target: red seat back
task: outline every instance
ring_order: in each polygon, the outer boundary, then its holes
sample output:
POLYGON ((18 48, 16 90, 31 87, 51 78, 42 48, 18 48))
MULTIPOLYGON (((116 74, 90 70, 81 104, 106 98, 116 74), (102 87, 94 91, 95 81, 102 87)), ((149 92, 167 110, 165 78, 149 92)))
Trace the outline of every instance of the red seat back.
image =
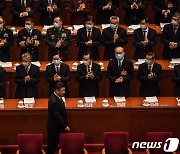
POLYGON ((127 148, 128 148, 129 137, 128 132, 105 132, 104 135, 104 141, 105 153, 108 154, 127 154, 128 152, 127 148))
POLYGON ((161 147, 163 148, 150 148, 149 150, 151 154, 165 154, 166 152, 165 153, 163 149, 164 145, 164 142, 169 138, 173 136, 173 133, 171 132, 148 132, 147 135, 147 141, 150 142, 162 142, 162 146, 161 147))
POLYGON ((84 133, 63 133, 65 134, 60 134, 60 147, 62 154, 83 154, 84 152, 84 133))
POLYGON ((20 153, 21 154, 42 154, 43 137, 43 135, 41 134, 18 134, 18 146, 20 153))

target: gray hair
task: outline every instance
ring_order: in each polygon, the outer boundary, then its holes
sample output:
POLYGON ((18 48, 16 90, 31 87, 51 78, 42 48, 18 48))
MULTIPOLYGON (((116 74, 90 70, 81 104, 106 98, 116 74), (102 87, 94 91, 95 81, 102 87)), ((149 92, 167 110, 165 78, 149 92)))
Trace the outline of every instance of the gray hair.
POLYGON ((31 60, 32 58, 31 54, 29 53, 23 53, 22 56, 22 58, 27 58, 31 60))
POLYGON ((173 17, 176 17, 180 18, 180 12, 175 12, 173 15, 173 17))
POLYGON ((118 20, 119 23, 119 19, 120 20, 118 16, 111 16, 110 18, 110 22, 113 18, 113 20, 118 20))

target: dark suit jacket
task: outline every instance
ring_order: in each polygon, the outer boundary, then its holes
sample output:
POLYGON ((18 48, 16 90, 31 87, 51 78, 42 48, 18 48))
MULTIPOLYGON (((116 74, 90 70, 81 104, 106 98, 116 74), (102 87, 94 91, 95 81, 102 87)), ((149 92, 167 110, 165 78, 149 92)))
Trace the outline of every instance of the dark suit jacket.
POLYGON ((9 29, 5 27, 3 27, 2 31, 0 33, 0 39, 6 39, 7 42, 6 42, 4 46, 0 47, 0 61, 6 62, 10 61, 10 48, 13 44, 14 39, 13 34, 13 32, 9 29))
POLYGON ((0 67, 0 98, 4 98, 4 88, 6 81, 6 70, 2 67, 0 67))
POLYGON ((77 32, 76 43, 78 47, 79 45, 78 60, 82 60, 84 53, 88 51, 88 48, 91 52, 93 60, 98 60, 99 58, 99 52, 98 47, 100 44, 100 39, 101 33, 99 29, 95 27, 92 28, 91 37, 92 43, 93 41, 92 46, 88 46, 84 43, 88 41, 87 32, 86 27, 84 27, 80 29, 77 32))
POLYGON ((48 1, 49 0, 40 0, 39 3, 39 8, 38 6, 40 13, 40 25, 53 25, 53 21, 56 16, 58 16, 61 10, 62 4, 61 5, 61 0, 52 0, 52 4, 58 5, 57 6, 57 8, 52 10, 54 11, 51 13, 50 14, 47 10, 47 6, 49 6, 48 1))
POLYGON ((4 0, 0 0, 0 16, 3 16, 3 10, 7 9, 6 8, 6 1, 4 0))
POLYGON ((152 73, 155 73, 156 76, 151 79, 148 79, 149 70, 148 69, 148 65, 146 63, 142 63, 144 64, 139 65, 138 74, 138 80, 141 81, 140 90, 140 96, 143 97, 160 96, 159 80, 160 82, 162 79, 162 66, 156 63, 155 62, 152 69, 152 73))
POLYGON ((41 31, 37 30, 39 29, 34 29, 34 27, 31 34, 31 36, 28 32, 25 28, 23 29, 21 29, 18 33, 18 35, 17 42, 20 47, 19 43, 23 41, 25 44, 25 41, 29 38, 27 37, 33 38, 34 42, 35 40, 38 41, 39 41, 39 45, 37 45, 39 46, 35 45, 35 41, 32 45, 25 45, 25 47, 21 47, 21 56, 24 53, 28 52, 29 53, 32 55, 32 61, 39 61, 38 47, 41 45, 41 31))
MULTIPOLYGON (((66 89, 65 96, 68 97, 69 97, 68 83, 70 80, 70 70, 68 65, 64 63, 61 63, 59 72, 57 73, 61 78, 61 80, 59 80, 65 84, 65 91, 66 89)), ((50 64, 52 65, 48 65, 46 68, 46 82, 50 83, 49 84, 49 96, 54 92, 56 85, 57 82, 54 81, 54 76, 56 73, 55 67, 54 64, 50 64)))
POLYGON ((124 46, 127 42, 127 31, 123 28, 119 26, 117 30, 117 33, 119 37, 118 41, 115 44, 113 40, 114 40, 114 34, 113 30, 109 27, 103 30, 101 38, 101 42, 105 47, 104 56, 104 60, 107 60, 115 58, 114 51, 115 47, 120 46, 124 46))
POLYGON ((155 22, 158 26, 160 23, 167 23, 171 22, 172 15, 174 14, 178 7, 178 0, 167 0, 167 3, 172 3, 173 5, 174 6, 170 8, 169 9, 167 4, 165 4, 165 0, 152 0, 154 1, 153 8, 155 11, 155 22), (170 10, 170 15, 169 13, 167 18, 165 18, 162 14, 162 10, 170 10))
POLYGON ((146 53, 151 51, 152 53, 152 49, 156 44, 156 31, 154 29, 150 28, 149 28, 147 36, 147 38, 149 41, 149 43, 144 47, 142 43, 140 42, 145 40, 144 39, 143 32, 141 28, 139 28, 135 30, 134 33, 133 40, 133 44, 136 48, 134 55, 134 59, 144 59, 146 54, 146 53))
POLYGON ((38 96, 38 91, 36 85, 38 82, 39 84, 39 73, 40 75, 39 67, 35 65, 31 64, 30 70, 29 71, 27 75, 27 71, 26 73, 25 68, 22 64, 16 67, 16 73, 15 78, 14 80, 16 84, 18 84, 16 91, 15 99, 16 98, 28 98, 33 97, 37 98, 38 96), (29 81, 25 83, 24 80, 25 76, 26 76, 29 75, 30 77, 30 81, 29 81))
POLYGON ((70 7, 69 5, 69 10, 68 10, 70 14, 70 24, 73 25, 80 25, 85 23, 85 20, 90 8, 89 9, 89 4, 88 0, 82 0, 81 4, 82 3, 84 3, 86 6, 86 8, 81 11, 77 12, 78 7, 79 9, 80 3, 79 5, 78 0, 71 0, 70 7))
POLYGON ((174 68, 174 71, 172 75, 172 78, 171 78, 174 83, 175 83, 174 90, 174 96, 177 96, 175 97, 180 96, 180 65, 176 65, 174 68))
POLYGON ((110 60, 108 65, 107 72, 107 77, 110 82, 110 84, 109 93, 110 97, 117 96, 129 96, 130 92, 130 81, 133 77, 133 72, 134 72, 133 68, 133 64, 130 60, 126 59, 123 60, 122 65, 120 70, 118 66, 118 61, 115 59, 112 60, 110 60), (122 76, 124 80, 122 83, 115 83, 116 79, 122 76))
MULTIPOLYGON (((21 0, 12 0, 11 7, 11 12, 13 16, 12 15, 11 25, 16 26, 24 26, 25 22, 25 18, 27 17, 20 17, 20 13, 25 12, 27 11, 25 10, 23 10, 23 8, 21 4, 21 0)), ((28 12, 28 17, 33 17, 33 16, 35 13, 36 8, 35 5, 35 1, 33 0, 26 0, 26 8, 30 7, 31 9, 32 10, 28 12)))
POLYGON ((174 36, 173 28, 172 24, 169 24, 165 26, 163 30, 162 37, 162 41, 164 45, 163 54, 163 58, 166 59, 176 58, 180 58, 180 51, 179 53, 180 49, 180 25, 179 28, 177 30, 175 35, 174 36), (170 42, 174 42, 178 43, 178 47, 174 49, 171 49, 169 48, 169 44, 170 42))
POLYGON ((57 134, 64 132, 66 131, 64 130, 68 125, 68 121, 66 108, 62 101, 53 93, 50 97, 48 103, 48 112, 47 129, 48 133, 57 134))
POLYGON ((48 52, 48 60, 52 61, 53 54, 54 52, 58 52, 60 53, 62 57, 62 61, 68 60, 68 46, 70 46, 72 42, 72 38, 71 33, 67 28, 66 30, 63 26, 61 30, 54 29, 56 28, 51 28, 47 30, 46 38, 45 42, 46 40, 46 45, 49 47, 48 52), (56 48, 56 43, 60 40, 62 40, 60 39, 64 40, 59 48, 57 46, 56 48))
POLYGON ((98 97, 99 95, 99 86, 98 84, 102 79, 100 66, 97 64, 93 62, 92 63, 92 67, 91 71, 92 71, 94 75, 94 79, 88 78, 87 80, 86 77, 87 73, 87 69, 85 65, 84 64, 80 64, 77 69, 77 80, 79 83, 79 97, 84 97, 93 96, 98 97))
POLYGON ((139 7, 137 11, 137 9, 131 9, 131 5, 133 4, 135 0, 123 0, 123 7, 126 12, 124 19, 125 24, 128 25, 135 24, 139 24, 139 23, 141 19, 141 18, 145 16, 145 11, 147 8, 147 0, 137 0, 136 4, 141 4, 143 5, 139 7))
POLYGON ((115 11, 119 6, 119 1, 117 0, 94 0, 94 6, 97 10, 96 23, 96 24, 100 25, 101 24, 109 24, 110 22, 110 17, 115 15, 115 11), (110 10, 103 10, 103 7, 106 6, 109 1, 113 2, 112 3, 112 6, 110 10))

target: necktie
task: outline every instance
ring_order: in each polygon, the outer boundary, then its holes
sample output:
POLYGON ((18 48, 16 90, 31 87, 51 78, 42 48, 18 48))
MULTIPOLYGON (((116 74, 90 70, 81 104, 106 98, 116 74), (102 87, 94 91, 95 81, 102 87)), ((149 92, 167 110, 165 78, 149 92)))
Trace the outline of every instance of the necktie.
POLYGON ((88 72, 92 71, 91 70, 89 65, 88 68, 88 72))
POLYGON ((91 41, 91 30, 88 30, 88 37, 87 35, 89 41, 90 39, 91 41))
POLYGON ((143 31, 144 40, 146 40, 146 31, 143 31))
POLYGON ((149 65, 148 68, 149 73, 153 72, 152 71, 152 65, 149 65))
POLYGON ((176 33, 177 28, 173 28, 173 33, 175 37, 176 33))
POLYGON ((56 73, 60 72, 59 71, 59 68, 57 66, 56 68, 56 73))
POLYGON ((26 10, 25 1, 26 0, 22 0, 22 5, 21 3, 22 11, 23 12, 26 10))
POLYGON ((28 67, 25 67, 26 74, 28 74, 29 70, 28 67))
POLYGON ((51 6, 52 5, 51 0, 48 0, 48 5, 51 6))
POLYGON ((60 99, 63 105, 65 105, 65 104, 63 100, 61 96, 60 99))
POLYGON ((122 65, 120 60, 118 63, 119 70, 121 70, 121 67, 122 65))

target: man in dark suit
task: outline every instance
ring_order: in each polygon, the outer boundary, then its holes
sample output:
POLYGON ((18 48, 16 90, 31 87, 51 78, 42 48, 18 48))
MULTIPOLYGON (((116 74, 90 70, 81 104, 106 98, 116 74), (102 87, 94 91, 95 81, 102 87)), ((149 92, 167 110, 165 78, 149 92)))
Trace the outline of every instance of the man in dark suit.
POLYGON ((38 66, 31 64, 31 55, 28 53, 24 53, 22 56, 22 64, 16 67, 16 73, 15 78, 14 80, 17 85, 16 94, 15 93, 15 98, 29 98, 33 97, 37 98, 38 96, 38 91, 36 85, 38 82, 39 84, 39 77, 40 71, 38 66))
POLYGON ((65 133, 70 131, 70 129, 68 126, 68 120, 67 113, 65 105, 65 103, 62 98, 64 96, 65 92, 65 85, 61 82, 57 82, 55 91, 51 95, 48 102, 48 113, 47 126, 48 138, 47 149, 46 154, 54 154, 56 150, 57 146, 59 142, 59 137, 60 133, 65 133))
POLYGON ((26 18, 25 23, 25 28, 24 28, 18 32, 18 37, 17 42, 18 44, 21 48, 21 56, 24 53, 30 53, 32 57, 32 61, 39 61, 38 47, 41 45, 41 31, 37 29, 34 28, 34 19, 30 18, 26 18))
POLYGON ((123 48, 121 47, 116 47, 115 50, 115 56, 116 58, 109 61, 108 67, 107 70, 107 77, 110 82, 110 84, 109 93, 110 97, 117 96, 129 96, 130 92, 130 81, 133 77, 133 63, 129 60, 124 57, 125 53, 123 48))
POLYGON ((2 67, 0 67, 0 98, 4 98, 4 88, 6 81, 6 70, 2 67))
POLYGON ((69 97, 68 84, 68 83, 70 80, 70 70, 68 65, 64 63, 62 63, 61 59, 61 55, 57 52, 58 53, 54 53, 53 58, 53 63, 47 66, 46 69, 46 82, 50 83, 49 84, 49 96, 53 93, 56 87, 56 83, 60 81, 63 82, 66 88, 66 91, 65 96, 68 97, 69 97))
POLYGON ((143 17, 141 21, 140 22, 140 28, 136 29, 134 32, 133 41, 133 45, 136 47, 134 55, 134 59, 144 59, 145 57, 147 52, 152 52, 152 48, 156 45, 156 31, 153 29, 149 27, 148 28, 149 24, 150 21, 148 17, 143 17))
POLYGON ((97 10, 96 20, 96 24, 100 25, 101 24, 109 24, 109 21, 110 17, 115 15, 115 12, 116 10, 119 6, 119 1, 117 0, 94 0, 94 6, 97 10))
POLYGON ((6 8, 6 1, 4 0, 0 0, 0 16, 3 16, 3 10, 7 9, 6 8))
POLYGON ((139 64, 138 75, 138 80, 141 81, 140 90, 140 97, 145 97, 160 96, 160 92, 159 83, 162 79, 162 66, 155 62, 155 54, 152 52, 150 52, 146 54, 146 62, 140 65, 139 64))
POLYGON ((13 44, 13 32, 9 29, 5 27, 5 22, 2 16, 0 16, 0 61, 6 62, 10 61, 10 48, 13 44))
POLYGON ((139 23, 143 16, 145 16, 145 11, 147 8, 147 0, 123 0, 123 7, 126 12, 124 19, 125 24, 128 25, 134 25, 139 24, 139 23))
POLYGON ((163 29, 162 37, 162 41, 164 45, 163 54, 163 58, 166 59, 171 60, 169 59, 176 58, 180 58, 180 51, 179 53, 180 49, 180 13, 175 13, 172 18, 172 20, 171 24, 165 25, 163 29))
POLYGON ((93 96, 98 97, 99 95, 99 86, 98 84, 102 79, 100 65, 97 64, 92 61, 92 58, 90 53, 86 52, 83 57, 83 64, 80 64, 77 68, 77 80, 79 83, 79 97, 88 97, 93 96))
POLYGON ((53 21, 56 16, 59 16, 59 14, 61 10, 62 4, 61 5, 61 0, 40 0, 39 3, 40 19, 40 25, 53 25, 53 21))
POLYGON ((101 38, 101 42, 105 47, 104 56, 104 60, 107 60, 115 58, 114 51, 115 47, 120 46, 124 46, 127 42, 127 31, 123 28, 117 25, 119 25, 119 17, 115 16, 112 16, 110 19, 110 27, 107 28, 103 30, 101 38))
POLYGON ((89 4, 89 0, 71 0, 71 2, 68 10, 70 14, 70 24, 73 25, 81 25, 85 23, 85 19, 86 19, 88 12, 89 14, 90 9, 89 4))
POLYGON ((82 60, 83 57, 85 52, 90 51, 92 55, 93 60, 98 60, 99 58, 99 52, 98 48, 100 44, 100 39, 101 33, 99 29, 95 27, 94 28, 94 24, 93 17, 92 16, 88 16, 86 20, 85 27, 82 28, 77 31, 77 34, 76 43, 78 47, 79 45, 78 60, 82 60))
POLYGON ((68 60, 68 46, 70 46, 72 42, 72 39, 71 32, 63 27, 63 22, 61 17, 55 17, 54 20, 54 27, 47 30, 46 39, 46 43, 49 48, 48 53, 48 60, 51 61, 52 61, 52 57, 53 53, 58 52, 60 53, 62 57, 62 61, 64 61, 68 60))
POLYGON ((11 25, 14 26, 24 26, 25 22, 25 18, 28 17, 33 17, 33 16, 35 13, 36 8, 35 5, 35 1, 33 0, 12 0, 11 7, 11 9, 10 10, 13 16, 12 15, 11 25))
POLYGON ((180 97, 180 65, 176 65, 174 68, 174 71, 171 78, 174 83, 175 83, 174 90, 174 96, 179 97, 180 97))
POLYGON ((172 15, 173 15, 178 8, 179 3, 178 0, 152 0, 154 1, 153 8, 155 12, 155 21, 156 25, 158 25, 159 27, 160 23, 167 23, 171 22, 172 15))

